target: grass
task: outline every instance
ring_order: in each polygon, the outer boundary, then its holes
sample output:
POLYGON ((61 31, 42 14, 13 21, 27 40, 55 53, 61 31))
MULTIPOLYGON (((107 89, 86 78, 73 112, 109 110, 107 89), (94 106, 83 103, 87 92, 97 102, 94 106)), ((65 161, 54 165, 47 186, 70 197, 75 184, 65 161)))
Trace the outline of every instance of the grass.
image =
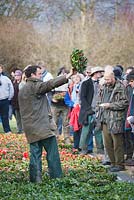
MULTIPOLYGON (((12 120, 8 121, 10 122, 10 126, 13 133, 17 133, 17 127, 15 117, 13 117, 12 120)), ((2 123, 0 121, 0 133, 4 133, 3 126, 2 128, 2 123)))

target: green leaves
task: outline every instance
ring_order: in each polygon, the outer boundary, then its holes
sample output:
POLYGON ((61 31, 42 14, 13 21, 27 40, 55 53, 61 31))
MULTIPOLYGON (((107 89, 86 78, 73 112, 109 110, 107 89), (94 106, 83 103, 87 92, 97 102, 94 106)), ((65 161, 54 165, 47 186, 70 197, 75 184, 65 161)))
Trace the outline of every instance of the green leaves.
POLYGON ((90 165, 90 169, 92 164, 89 160, 85 160, 84 165, 81 169, 77 170, 77 169, 70 170, 68 174, 66 174, 63 178, 59 179, 51 179, 43 172, 43 180, 41 184, 35 184, 29 183, 28 178, 28 172, 24 173, 23 174, 16 170, 16 172, 11 172, 5 171, 0 174, 0 189, 1 187, 0 198, 2 200, 30 200, 28 199, 37 200, 71 200, 69 199, 76 200, 80 199, 83 200, 118 200, 122 200, 133 199, 134 195, 134 189, 133 191, 134 184, 130 183, 116 182, 115 175, 106 173, 105 167, 102 167, 104 172, 98 173, 98 169, 97 165, 92 166, 95 171, 89 172, 88 165, 90 165), (85 169, 82 168, 85 167, 85 169))
POLYGON ((80 73, 83 73, 87 66, 87 61, 88 61, 86 57, 84 55, 83 50, 75 49, 74 49, 70 57, 71 63, 73 68, 80 73))
MULTIPOLYGON (((12 155, 11 158, 8 155, 3 157, 0 161, 0 200, 51 200, 91 200, 124 200, 133 199, 134 195, 134 183, 128 183, 118 182, 115 174, 109 174, 107 168, 100 164, 100 160, 95 157, 90 157, 89 155, 83 156, 79 155, 77 151, 72 153, 72 146, 61 143, 59 145, 60 156, 62 165, 63 173, 63 177, 55 179, 50 179, 47 171, 46 154, 43 154, 42 163, 43 163, 42 168, 43 167, 42 171, 43 179, 41 184, 34 184, 29 182, 29 159, 25 160, 17 156, 14 158, 17 153, 14 148, 18 150, 22 154, 23 150, 27 149, 27 144, 23 135, 20 136, 16 135, 7 136, 3 134, 1 137, 2 144, 1 142, 2 149, 7 149, 7 154, 12 155)), ((3 156, 3 150, 1 152, 3 156)))

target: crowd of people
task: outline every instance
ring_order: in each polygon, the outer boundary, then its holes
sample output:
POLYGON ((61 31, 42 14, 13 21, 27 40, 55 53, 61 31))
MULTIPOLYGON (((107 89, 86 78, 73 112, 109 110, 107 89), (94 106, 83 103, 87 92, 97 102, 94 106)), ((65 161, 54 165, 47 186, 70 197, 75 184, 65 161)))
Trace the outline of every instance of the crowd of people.
POLYGON ((64 66, 59 69, 56 78, 53 78, 52 73, 48 72, 44 62, 40 61, 35 65, 29 65, 24 70, 16 69, 12 75, 12 79, 8 78, 4 73, 3 65, 0 65, 0 115, 2 124, 5 134, 11 134, 11 130, 9 122, 13 115, 15 116, 18 134, 25 132, 26 137, 30 147, 30 182, 41 182, 41 176, 42 168, 41 159, 43 146, 47 153, 47 157, 49 172, 51 178, 62 177, 62 172, 58 150, 57 143, 62 136, 66 144, 72 144, 72 148, 78 151, 82 155, 91 154, 92 156, 95 150, 97 154, 105 154, 102 164, 106 165, 110 165, 110 171, 115 172, 125 170, 125 165, 134 165, 133 155, 134 147, 134 67, 132 66, 125 69, 120 65, 112 66, 108 65, 104 67, 96 66, 98 67, 88 66, 82 75, 75 70, 68 71, 64 66))

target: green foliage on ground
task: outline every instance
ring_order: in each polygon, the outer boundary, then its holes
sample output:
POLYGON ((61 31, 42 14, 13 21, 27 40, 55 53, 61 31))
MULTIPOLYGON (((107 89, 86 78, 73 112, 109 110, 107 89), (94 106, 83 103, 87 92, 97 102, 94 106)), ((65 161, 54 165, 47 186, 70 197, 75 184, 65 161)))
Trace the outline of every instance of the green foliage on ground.
MULTIPOLYGON (((12 120, 9 120, 9 121, 11 128, 11 129, 13 133, 17 133, 17 127, 15 117, 12 117, 12 120)), ((2 123, 0 121, 0 133, 4 133, 3 126, 2 128, 2 123)))
POLYGON ((93 161, 89 159, 85 159, 85 157, 80 157, 72 162, 74 167, 77 163, 80 167, 72 168, 68 168, 67 172, 64 168, 64 173, 63 178, 59 179, 50 179, 47 173, 47 171, 43 172, 43 180, 41 184, 34 184, 29 182, 28 171, 28 161, 16 161, 12 162, 3 160, 0 172, 0 189, 1 187, 0 198, 2 200, 46 200, 91 200, 130 200, 134 199, 134 184, 128 183, 118 182, 116 179, 116 175, 107 173, 107 169, 105 168, 96 161, 93 161))
POLYGON ((116 175, 108 173, 108 169, 100 164, 100 159, 96 157, 88 156, 90 155, 83 156, 79 155, 77 151, 72 151, 71 145, 65 145, 64 143, 60 143, 59 146, 60 157, 63 171, 63 177, 60 179, 50 179, 48 175, 47 165, 46 160, 46 152, 43 152, 43 158, 42 156, 43 166, 43 178, 41 184, 34 184, 29 182, 29 161, 28 146, 24 134, 20 135, 14 134, 7 135, 0 133, 0 200, 65 200, 134 200, 134 183, 121 182, 117 181, 116 175))

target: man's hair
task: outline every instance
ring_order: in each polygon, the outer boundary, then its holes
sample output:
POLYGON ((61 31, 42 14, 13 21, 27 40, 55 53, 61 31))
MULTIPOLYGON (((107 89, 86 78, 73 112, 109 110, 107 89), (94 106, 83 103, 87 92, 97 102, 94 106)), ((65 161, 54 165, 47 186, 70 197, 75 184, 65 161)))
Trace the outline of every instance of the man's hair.
POLYGON ((115 77, 121 80, 122 78, 122 72, 121 68, 116 66, 116 67, 113 68, 113 70, 115 77))
POLYGON ((27 78, 31 77, 31 74, 36 74, 37 70, 37 68, 41 69, 41 67, 37 65, 35 65, 31 66, 33 65, 27 67, 29 68, 26 68, 25 73, 25 74, 27 78))
POLYGON ((114 79, 115 76, 113 71, 105 71, 104 74, 104 79, 106 77, 110 78, 113 77, 114 79))
POLYGON ((127 76, 126 78, 128 81, 129 82, 132 80, 134 80, 134 68, 127 76))
POLYGON ((122 72, 123 74, 124 69, 122 65, 118 64, 115 66, 115 67, 120 69, 122 72))

